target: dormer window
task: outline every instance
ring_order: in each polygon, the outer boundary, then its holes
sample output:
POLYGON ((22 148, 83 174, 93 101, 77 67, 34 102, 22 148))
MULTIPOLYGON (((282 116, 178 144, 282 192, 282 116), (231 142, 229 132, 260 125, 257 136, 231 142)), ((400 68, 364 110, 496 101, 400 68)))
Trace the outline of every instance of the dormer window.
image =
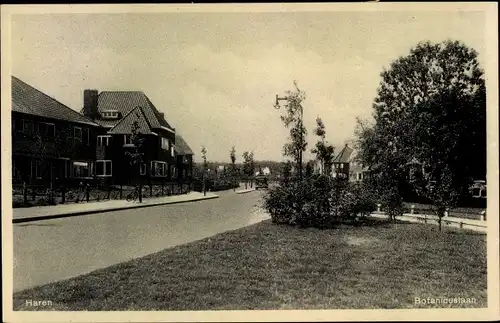
POLYGON ((120 114, 119 111, 115 110, 106 110, 101 112, 101 117, 104 119, 118 119, 120 118, 120 114))

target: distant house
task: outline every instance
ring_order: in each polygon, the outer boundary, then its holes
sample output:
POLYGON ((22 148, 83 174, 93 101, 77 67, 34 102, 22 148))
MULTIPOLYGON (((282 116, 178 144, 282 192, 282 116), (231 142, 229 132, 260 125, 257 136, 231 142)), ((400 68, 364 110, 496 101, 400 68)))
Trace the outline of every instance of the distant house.
POLYGON ((82 113, 100 125, 104 129, 97 137, 96 160, 96 176, 110 183, 131 184, 136 183, 139 177, 148 182, 154 184, 169 182, 175 182, 183 179, 182 174, 177 172, 178 167, 185 169, 190 175, 192 164, 192 152, 180 136, 176 136, 175 130, 166 120, 164 114, 160 112, 144 93, 140 91, 104 91, 100 93, 96 90, 84 90, 84 105, 82 113), (126 152, 135 149, 132 140, 132 126, 134 122, 138 124, 140 133, 144 140, 142 149, 143 162, 137 175, 137 169, 132 166, 126 152), (182 148, 176 148, 176 140, 181 141, 182 148))
POLYGON ((17 78, 12 75, 12 149, 13 183, 17 184, 24 183, 34 185, 59 185, 72 180, 78 181, 92 178, 93 162, 95 157, 96 137, 101 127, 95 122, 73 110, 55 99, 17 78))
POLYGON ((344 147, 334 159, 333 162, 333 175, 334 177, 345 178, 349 178, 350 171, 351 157, 352 152, 353 154, 353 149, 351 148, 346 144, 344 147))
POLYGON ((193 159, 194 153, 190 147, 186 142, 182 136, 176 133, 175 140, 175 147, 177 159, 178 176, 178 180, 192 181, 193 177, 193 159))

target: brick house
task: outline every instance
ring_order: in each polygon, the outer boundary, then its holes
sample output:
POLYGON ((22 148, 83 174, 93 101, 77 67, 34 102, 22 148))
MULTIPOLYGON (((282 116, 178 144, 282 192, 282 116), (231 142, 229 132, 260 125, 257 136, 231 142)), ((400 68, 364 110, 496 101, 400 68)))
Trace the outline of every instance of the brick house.
POLYGON ((25 183, 30 185, 57 186, 62 184, 69 185, 92 178, 93 162, 95 156, 96 136, 99 131, 100 126, 91 120, 17 78, 12 75, 12 113, 12 150, 13 184, 20 184, 25 183))
POLYGON ((145 184, 161 184, 187 181, 191 177, 192 157, 192 152, 180 136, 176 135, 175 130, 166 120, 163 113, 159 112, 146 95, 140 91, 110 91, 84 90, 84 105, 82 113, 102 127, 102 131, 97 135, 95 176, 103 183, 114 184, 132 184, 137 183, 140 177, 145 184), (126 151, 134 149, 134 145, 131 141, 132 125, 137 122, 138 130, 144 140, 142 148, 143 160, 138 173, 136 168, 132 166, 126 151), (175 146, 178 139, 181 145, 180 149, 175 146), (178 172, 178 169, 186 170, 186 173, 178 172))

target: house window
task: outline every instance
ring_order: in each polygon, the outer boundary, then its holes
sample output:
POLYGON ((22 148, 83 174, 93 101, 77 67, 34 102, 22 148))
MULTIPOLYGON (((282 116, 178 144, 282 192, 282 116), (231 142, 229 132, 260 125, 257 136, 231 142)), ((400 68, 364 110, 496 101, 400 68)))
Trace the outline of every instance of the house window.
POLYGON ((125 134, 124 137, 124 145, 133 145, 132 138, 132 136, 127 134, 125 134))
POLYGON ((161 149, 166 150, 170 149, 169 148, 169 142, 167 138, 162 137, 161 140, 161 149))
POLYGON ((170 168, 170 176, 171 178, 175 178, 176 176, 176 169, 174 165, 171 165, 170 168))
POLYGON ((101 177, 107 177, 112 176, 112 161, 110 160, 97 160, 96 163, 96 176, 101 177))
POLYGON ((340 165, 340 166, 341 171, 344 167, 344 165, 342 162, 340 165))
POLYGON ((161 177, 165 177, 167 172, 167 164, 166 162, 156 161, 152 161, 151 164, 151 168, 152 176, 161 177))
POLYGON ((74 127, 74 139, 75 141, 82 142, 82 128, 80 127, 74 127))
POLYGON ((89 162, 84 162, 76 161, 74 162, 73 163, 73 177, 78 178, 87 178, 91 177, 91 166, 89 162))
POLYGON ((100 146, 109 146, 111 140, 111 136, 107 135, 97 136, 97 145, 100 146))
POLYGON ((102 118, 107 119, 117 119, 119 116, 119 112, 117 111, 103 111, 101 114, 102 118))
POLYGON ((83 131, 83 142, 87 145, 91 144, 90 143, 90 130, 88 128, 84 128, 83 131))
POLYGON ((170 148, 171 148, 171 156, 174 157, 175 155, 175 148, 173 144, 170 148))
POLYGON ((146 175, 147 168, 145 163, 141 163, 140 171, 140 175, 146 175))
POLYGON ((42 168, 42 161, 38 160, 32 160, 32 177, 36 178, 37 179, 42 179, 42 172, 41 174, 42 168))
POLYGON ((362 173, 358 173, 358 180, 362 180, 362 173))
POLYGON ((33 130, 33 122, 29 120, 24 120, 23 118, 23 125, 22 132, 24 132, 26 134, 32 134, 33 130))
POLYGON ((40 135, 43 139, 51 139, 55 137, 55 125, 51 123, 40 122, 36 122, 36 133, 40 135))

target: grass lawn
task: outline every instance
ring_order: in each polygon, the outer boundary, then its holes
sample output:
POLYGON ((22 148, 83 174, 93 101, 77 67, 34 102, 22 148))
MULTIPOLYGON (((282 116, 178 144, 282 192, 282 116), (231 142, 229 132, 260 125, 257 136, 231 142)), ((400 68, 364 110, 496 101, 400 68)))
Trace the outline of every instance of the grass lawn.
POLYGON ((277 225, 267 221, 246 228, 217 235, 213 237, 174 248, 67 280, 19 292, 14 295, 14 310, 36 310, 36 307, 25 307, 26 300, 50 300, 54 306, 37 308, 44 310, 213 310, 288 309, 351 309, 374 308, 430 308, 430 305, 415 305, 414 297, 453 297, 476 298, 477 304, 438 305, 442 307, 486 307, 486 234, 448 228, 439 233, 436 226, 409 223, 389 224, 378 221, 377 225, 358 227, 345 226, 334 230, 302 229, 277 225))

